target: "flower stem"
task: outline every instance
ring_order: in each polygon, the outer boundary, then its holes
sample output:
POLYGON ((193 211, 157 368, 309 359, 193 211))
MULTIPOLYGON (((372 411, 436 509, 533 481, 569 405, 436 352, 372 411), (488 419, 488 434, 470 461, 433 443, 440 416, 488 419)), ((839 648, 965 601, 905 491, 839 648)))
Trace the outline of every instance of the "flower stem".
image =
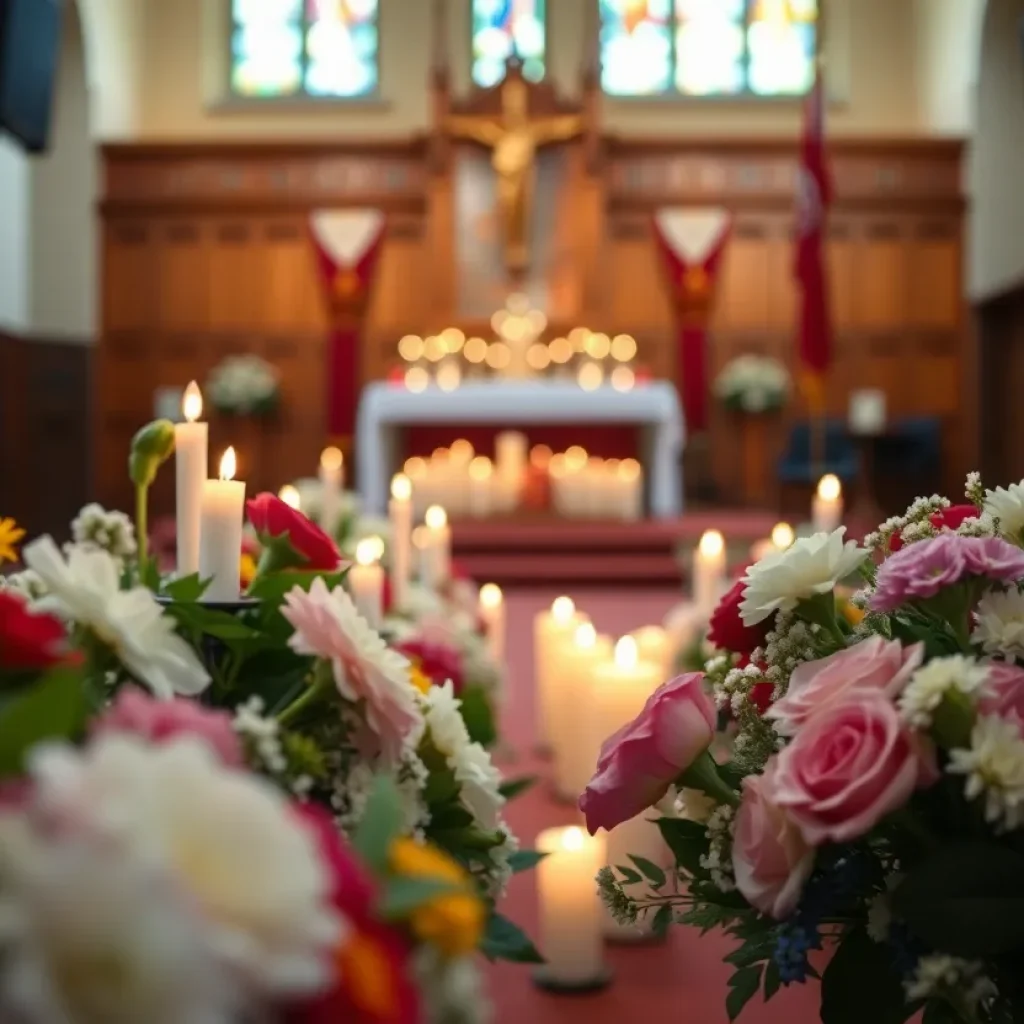
POLYGON ((140 580, 145 577, 148 559, 148 486, 144 484, 137 484, 135 490, 135 521, 138 555, 138 569, 140 580))
POLYGON ((280 725, 287 725, 293 722, 328 692, 332 682, 329 671, 317 670, 313 682, 290 704, 275 717, 280 725))
POLYGON ((740 801, 737 793, 723 781, 718 772, 717 765, 709 751, 705 750, 679 778, 678 785, 698 790, 718 801, 733 807, 738 806, 740 801))

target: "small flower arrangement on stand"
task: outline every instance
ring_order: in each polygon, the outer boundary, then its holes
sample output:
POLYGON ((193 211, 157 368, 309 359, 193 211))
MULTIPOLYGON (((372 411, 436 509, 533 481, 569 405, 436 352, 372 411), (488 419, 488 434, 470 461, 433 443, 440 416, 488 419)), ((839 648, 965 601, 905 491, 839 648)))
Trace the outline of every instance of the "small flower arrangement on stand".
POLYGON ((747 354, 735 358, 726 365, 716 378, 713 387, 714 393, 728 410, 753 415, 777 411, 783 407, 788 399, 791 385, 789 374, 784 365, 777 360, 770 357, 747 354))
POLYGON ((1024 867, 1024 483, 989 492, 972 473, 963 506, 937 497, 922 499, 857 545, 838 531, 804 538, 754 564, 713 614, 710 637, 721 649, 701 673, 680 676, 653 695, 638 720, 606 741, 595 776, 580 802, 591 830, 615 827, 675 792, 682 816, 657 822, 676 859, 673 872, 608 868, 599 875, 600 894, 620 921, 651 914, 658 929, 678 921, 701 929, 724 928, 735 941, 726 1007, 733 1020, 753 998, 771 999, 780 987, 820 977, 823 1024, 909 1020, 921 1011, 926 1024, 1010 1024, 1024 1019, 1024 931, 1017 903, 1024 867), (727 761, 710 756, 719 710, 727 711, 735 729, 727 761), (856 574, 863 583, 850 608, 838 588, 856 574), (641 896, 638 881, 653 887, 654 895, 641 896))
POLYGON ((276 411, 279 400, 279 376, 276 368, 259 356, 249 354, 227 357, 214 368, 206 384, 206 392, 218 413, 225 416, 242 416, 260 418, 272 415, 276 411))

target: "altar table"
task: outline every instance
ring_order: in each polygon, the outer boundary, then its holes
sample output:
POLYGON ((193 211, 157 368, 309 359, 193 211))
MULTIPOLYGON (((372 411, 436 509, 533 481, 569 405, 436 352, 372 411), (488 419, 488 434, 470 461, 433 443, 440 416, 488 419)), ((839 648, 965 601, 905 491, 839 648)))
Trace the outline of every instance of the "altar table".
POLYGON ((639 384, 625 392, 606 386, 587 392, 571 381, 471 381, 448 393, 432 385, 422 392, 412 392, 399 384, 379 382, 366 386, 361 397, 356 435, 359 487, 365 513, 378 516, 386 513, 390 475, 397 470, 396 440, 400 428, 431 424, 488 425, 502 428, 540 424, 604 424, 635 425, 642 430, 642 462, 644 469, 648 515, 658 519, 674 519, 682 513, 682 474, 680 458, 685 438, 684 422, 677 392, 672 384, 662 381, 639 384))

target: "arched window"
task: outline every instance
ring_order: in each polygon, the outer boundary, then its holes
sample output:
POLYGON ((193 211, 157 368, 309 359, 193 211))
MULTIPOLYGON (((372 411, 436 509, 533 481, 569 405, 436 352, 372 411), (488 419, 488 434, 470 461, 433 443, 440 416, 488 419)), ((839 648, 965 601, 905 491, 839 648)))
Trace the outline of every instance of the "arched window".
POLYGON ((819 0, 600 0, 602 87, 607 94, 617 96, 641 96, 671 94, 694 97, 733 96, 778 97, 804 94, 812 84, 819 40, 819 0))
POLYGON ((523 62, 523 73, 526 78, 537 82, 544 77, 546 53, 546 0, 472 0, 472 76, 474 83, 482 87, 493 86, 504 77, 507 59, 515 53, 523 62))
POLYGON ((230 88, 235 96, 254 98, 309 97, 316 98, 353 99, 375 94, 378 87, 378 0, 231 0, 232 27, 230 88))

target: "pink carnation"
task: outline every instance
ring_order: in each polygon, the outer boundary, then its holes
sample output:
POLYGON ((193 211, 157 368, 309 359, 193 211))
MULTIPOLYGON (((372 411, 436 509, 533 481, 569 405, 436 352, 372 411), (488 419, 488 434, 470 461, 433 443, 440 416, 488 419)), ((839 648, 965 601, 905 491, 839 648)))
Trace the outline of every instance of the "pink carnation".
POLYGON ((986 715, 997 715, 1004 718, 1015 718, 1024 732, 1024 669, 1014 664, 1000 661, 993 661, 986 664, 988 671, 988 678, 986 689, 979 702, 979 711, 986 715))
POLYGON ((125 687, 120 691, 111 707, 95 722, 94 729, 95 733, 111 732, 132 733, 158 745, 183 735, 195 736, 206 742, 224 764, 233 767, 242 767, 244 760, 242 746, 232 724, 232 717, 226 712, 207 708, 192 700, 180 698, 167 701, 156 699, 137 687, 125 687))
POLYGON ((944 533, 937 537, 907 546, 884 561, 878 570, 875 591, 869 604, 874 611, 888 612, 909 601, 928 598, 968 577, 979 576, 999 582, 1013 582, 1024 576, 1024 552, 1000 538, 963 537, 952 533, 944 533))

